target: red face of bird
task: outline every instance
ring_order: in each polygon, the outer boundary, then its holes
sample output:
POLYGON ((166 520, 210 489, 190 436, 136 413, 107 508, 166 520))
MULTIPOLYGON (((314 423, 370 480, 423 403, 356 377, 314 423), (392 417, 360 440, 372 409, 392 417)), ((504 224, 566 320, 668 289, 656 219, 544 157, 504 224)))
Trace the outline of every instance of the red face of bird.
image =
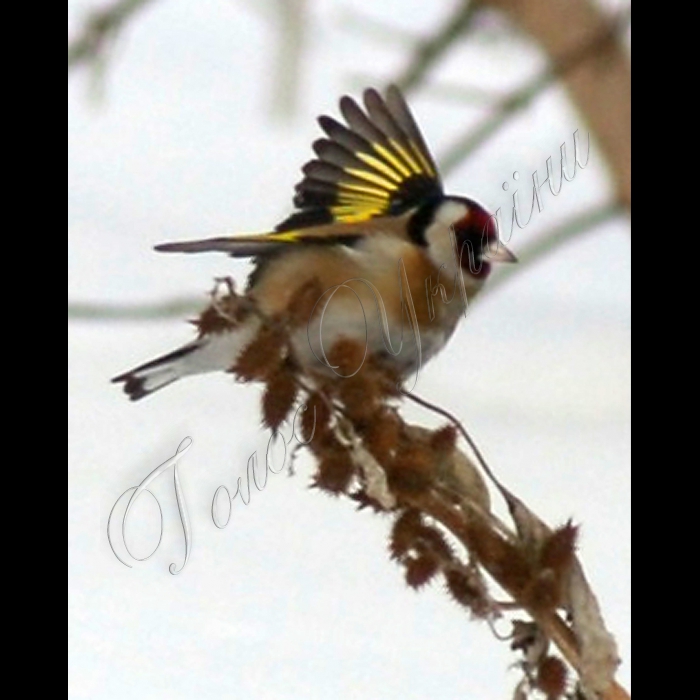
POLYGON ((456 258, 463 272, 479 280, 485 279, 490 274, 492 262, 517 262, 515 255, 503 244, 499 241, 496 219, 475 201, 461 197, 447 197, 438 203, 430 216, 430 221, 424 231, 424 237, 431 255, 438 266, 456 258))

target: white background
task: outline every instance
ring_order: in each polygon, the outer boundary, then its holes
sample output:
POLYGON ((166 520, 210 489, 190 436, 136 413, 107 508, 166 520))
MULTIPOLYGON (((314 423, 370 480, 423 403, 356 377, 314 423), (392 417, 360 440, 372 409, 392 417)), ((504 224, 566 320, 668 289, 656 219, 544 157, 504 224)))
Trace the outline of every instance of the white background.
MULTIPOLYGON (((220 483, 233 489, 254 449, 263 457, 268 437, 259 425, 259 387, 235 385, 230 375, 206 376, 180 382, 141 402, 130 404, 108 378, 190 339, 193 330, 181 321, 163 320, 137 323, 69 322, 69 484, 70 698, 139 700, 240 697, 325 699, 505 699, 519 676, 509 666, 515 657, 483 624, 474 622, 435 584, 416 594, 404 585, 401 570, 387 559, 388 521, 308 489, 310 465, 301 458, 294 476, 274 475, 247 507, 236 501, 230 527, 217 531, 208 515, 212 494, 220 483), (187 434, 195 441, 180 467, 195 538, 191 559, 182 575, 170 576, 167 564, 182 561, 183 548, 169 475, 154 486, 165 512, 164 543, 151 560, 128 570, 111 555, 105 533, 109 510, 119 494, 173 454, 187 434)), ((401 41, 379 42, 348 27, 348 13, 362 12, 408 32, 427 32, 445 18, 449 3, 400 2, 310 2, 297 113, 284 123, 271 117, 278 29, 271 6, 219 0, 164 0, 143 11, 120 39, 103 81, 101 102, 92 98, 89 75, 80 69, 69 78, 69 298, 73 301, 135 302, 204 294, 214 277, 231 273, 242 282, 248 265, 217 256, 161 256, 151 250, 157 242, 271 227, 289 211, 292 187, 319 131, 313 120, 318 113, 336 114, 337 98, 346 91, 356 95, 367 80, 382 86, 406 65, 409 48, 401 41)), ((630 683, 630 247, 628 222, 622 218, 599 228, 519 275, 474 307, 443 353, 422 371, 416 392, 455 412, 468 425, 502 480, 554 526, 570 518, 581 525, 580 555, 624 658, 619 680, 630 683)), ((552 156, 556 163, 560 144, 585 126, 560 91, 552 89, 447 179, 447 188, 509 212, 509 197, 500 187, 517 170, 526 177, 552 156)), ((484 23, 479 39, 452 52, 433 74, 434 81, 506 92, 545 65, 537 51, 494 19, 484 23)), ((545 190, 543 211, 510 241, 515 252, 554 225, 610 196, 609 181, 595 145, 588 164, 555 200, 545 190)), ((438 154, 484 112, 419 91, 410 99, 429 143, 438 154)), ((69 2, 69 33, 91 2, 69 2)), ((407 418, 437 426, 433 416, 406 406, 407 418)))

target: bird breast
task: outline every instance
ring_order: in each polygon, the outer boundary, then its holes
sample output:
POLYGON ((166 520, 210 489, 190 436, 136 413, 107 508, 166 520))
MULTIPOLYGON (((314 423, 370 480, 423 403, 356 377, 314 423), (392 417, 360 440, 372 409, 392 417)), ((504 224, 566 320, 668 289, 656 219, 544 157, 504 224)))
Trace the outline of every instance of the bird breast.
POLYGON ((313 369, 329 364, 326 359, 334 344, 341 339, 356 341, 367 348, 368 353, 395 363, 401 372, 412 371, 438 352, 448 340, 464 310, 457 277, 449 260, 440 270, 423 249, 396 236, 379 234, 363 239, 353 247, 334 245, 301 246, 277 256, 269 262, 249 293, 263 313, 272 317, 284 317, 302 287, 316 281, 322 294, 307 324, 294 332, 293 345, 297 361, 303 366, 313 369))

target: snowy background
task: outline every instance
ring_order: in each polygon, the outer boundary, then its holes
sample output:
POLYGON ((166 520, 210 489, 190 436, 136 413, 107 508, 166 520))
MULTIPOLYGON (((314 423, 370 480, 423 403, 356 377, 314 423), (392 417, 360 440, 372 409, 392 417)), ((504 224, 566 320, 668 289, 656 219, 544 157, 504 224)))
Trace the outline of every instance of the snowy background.
MULTIPOLYGON (((238 697, 266 699, 506 699, 518 676, 507 668, 514 656, 483 624, 473 622, 435 584, 418 593, 408 590, 386 551, 387 521, 308 489, 309 464, 299 459, 295 476, 273 475, 247 507, 236 500, 229 527, 217 531, 209 514, 212 494, 221 483, 233 491, 255 449, 263 460, 269 436, 260 427, 257 386, 236 386, 229 375, 206 376, 180 382, 141 402, 130 403, 108 378, 190 339, 192 328, 178 319, 141 322, 69 321, 69 480, 70 698, 143 700, 238 697), (183 546, 170 475, 155 483, 166 521, 163 543, 151 560, 127 570, 110 552, 105 532, 110 509, 117 496, 170 456, 188 434, 195 441, 180 467, 193 530, 192 556, 182 575, 170 576, 167 565, 182 562, 183 546)), ((271 5, 229 0, 164 0, 146 8, 119 39, 96 101, 88 72, 78 69, 69 78, 69 299, 74 302, 136 303, 205 295, 214 277, 229 274, 242 281, 248 265, 218 256, 163 256, 151 251, 156 242, 269 228, 288 213, 293 186, 319 132, 314 120, 319 113, 337 114, 337 98, 369 84, 383 85, 406 66, 408 50, 401 40, 380 42, 351 28, 349 18, 358 11, 406 32, 424 33, 439 25, 450 9, 449 2, 310 1, 296 113, 285 121, 272 116, 279 31, 271 5)), ((630 685, 630 246, 628 221, 623 217, 603 225, 514 277, 472 309, 444 352, 422 370, 415 392, 457 413, 470 429, 502 480, 551 524, 581 523, 580 556, 625 660, 618 678, 630 685)), ((557 162, 560 144, 585 127, 561 91, 553 88, 447 178, 447 188, 509 212, 509 195, 500 186, 517 170, 526 178, 550 156, 557 162)), ((478 39, 454 49, 432 74, 435 82, 476 86, 504 94, 545 65, 543 57, 525 40, 506 32, 495 19, 478 39)), ((544 208, 510 243, 514 252, 565 218, 608 199, 611 187, 600 154, 593 145, 589 163, 556 199, 544 191, 544 208)), ((438 155, 484 111, 419 90, 409 98, 432 150, 438 155)), ((94 3, 69 1, 69 34, 94 3)), ((405 415, 430 427, 439 421, 411 405, 405 415)))

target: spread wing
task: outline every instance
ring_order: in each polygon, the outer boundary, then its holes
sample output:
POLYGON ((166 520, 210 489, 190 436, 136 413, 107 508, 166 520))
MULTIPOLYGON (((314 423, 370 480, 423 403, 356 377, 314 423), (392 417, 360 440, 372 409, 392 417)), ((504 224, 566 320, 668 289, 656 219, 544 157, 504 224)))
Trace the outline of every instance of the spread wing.
POLYGON ((367 89, 364 94, 364 111, 352 98, 345 96, 340 101, 340 110, 346 126, 328 116, 321 116, 318 121, 327 137, 318 140, 312 145, 316 156, 302 168, 304 176, 295 189, 294 205, 298 209, 269 233, 240 235, 179 243, 168 243, 156 246, 156 250, 170 252, 223 251, 235 257, 259 256, 274 252, 290 244, 306 242, 351 244, 364 234, 361 224, 375 218, 398 216, 442 195, 442 186, 435 163, 405 100, 397 87, 389 86, 384 99, 375 89, 367 89))
POLYGON ((373 88, 364 92, 364 111, 352 98, 345 96, 340 101, 340 110, 347 126, 328 116, 319 117, 319 124, 327 136, 312 144, 317 157, 303 167, 304 178, 296 187, 294 204, 300 210, 278 225, 278 231, 335 222, 358 223, 377 217, 399 215, 442 194, 442 187, 435 163, 405 100, 397 87, 389 86, 385 99, 373 88))

